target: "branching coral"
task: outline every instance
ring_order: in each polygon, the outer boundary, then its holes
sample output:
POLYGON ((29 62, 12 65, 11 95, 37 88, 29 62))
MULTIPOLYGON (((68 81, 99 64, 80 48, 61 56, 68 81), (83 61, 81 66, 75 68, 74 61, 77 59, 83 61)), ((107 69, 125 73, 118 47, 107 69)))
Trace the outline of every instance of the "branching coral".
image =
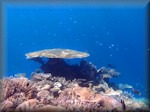
POLYGON ((3 95, 4 93, 4 99, 6 99, 13 95, 13 94, 17 93, 24 92, 27 99, 28 99, 34 96, 35 91, 36 93, 36 89, 33 84, 33 83, 26 78, 20 77, 22 78, 14 78, 10 79, 12 78, 3 79, 2 84, 3 84, 2 91, 3 95))

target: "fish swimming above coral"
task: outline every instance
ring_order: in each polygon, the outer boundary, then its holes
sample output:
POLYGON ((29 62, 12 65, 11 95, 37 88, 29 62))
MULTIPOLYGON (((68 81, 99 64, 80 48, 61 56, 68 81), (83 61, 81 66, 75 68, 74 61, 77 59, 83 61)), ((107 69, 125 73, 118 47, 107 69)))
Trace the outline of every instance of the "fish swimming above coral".
POLYGON ((112 64, 108 63, 107 66, 111 68, 116 68, 116 66, 112 64))
POLYGON ((132 87, 131 85, 119 83, 118 87, 120 87, 118 88, 122 90, 127 89, 131 89, 131 90, 134 94, 141 95, 141 92, 138 90, 132 87))
POLYGON ((129 88, 127 89, 132 89, 133 87, 131 85, 119 83, 118 87, 119 85, 119 89, 123 90, 129 88))
POLYGON ((22 77, 26 77, 26 73, 18 73, 13 76, 19 78, 22 77))
POLYGON ((136 89, 132 88, 132 92, 138 95, 141 95, 140 91, 136 89))

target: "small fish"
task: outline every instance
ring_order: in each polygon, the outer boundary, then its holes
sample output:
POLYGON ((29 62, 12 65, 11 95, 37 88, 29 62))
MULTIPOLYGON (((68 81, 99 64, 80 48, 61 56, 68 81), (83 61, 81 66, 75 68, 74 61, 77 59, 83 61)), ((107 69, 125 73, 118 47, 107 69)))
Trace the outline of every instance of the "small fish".
POLYGON ((41 73, 41 69, 36 69, 35 72, 37 73, 41 73))
POLYGON ((85 79, 77 79, 77 81, 85 82, 87 80, 85 79))
POLYGON ((118 84, 119 89, 123 90, 126 89, 132 89, 133 87, 131 85, 119 83, 119 86, 118 84))
POLYGON ((107 64, 108 67, 112 68, 116 68, 115 65, 111 64, 107 64))
POLYGON ((90 80, 92 81, 88 81, 88 83, 93 83, 95 81, 90 80))
POLYGON ((13 75, 18 78, 25 77, 26 77, 26 74, 24 73, 20 73, 13 75))
POLYGON ((141 93, 136 89, 132 88, 132 92, 134 92, 136 94, 141 95, 141 93))

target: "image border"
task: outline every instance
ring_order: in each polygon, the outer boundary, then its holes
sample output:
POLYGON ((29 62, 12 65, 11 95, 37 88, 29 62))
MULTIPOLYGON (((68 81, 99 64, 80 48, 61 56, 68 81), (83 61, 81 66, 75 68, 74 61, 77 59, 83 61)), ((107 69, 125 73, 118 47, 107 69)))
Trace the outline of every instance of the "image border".
MULTIPOLYGON (((33 4, 48 3, 46 2, 54 4, 57 3, 59 4, 64 3, 70 3, 74 4, 75 3, 83 5, 85 3, 89 3, 90 5, 91 1, 92 0, 82 0, 78 1, 72 0, 73 1, 69 0, 54 0, 56 1, 50 0, 1 0, 0 3, 0 78, 2 78, 5 72, 5 42, 4 32, 5 28, 4 23, 5 19, 4 21, 4 7, 5 3, 13 4, 13 3, 17 4, 15 3, 31 3, 33 4)), ((142 0, 144 1, 142 3, 146 6, 147 10, 147 17, 146 21, 147 25, 146 24, 147 28, 147 40, 146 45, 147 43, 146 48, 149 50, 146 50, 147 54, 146 56, 147 60, 147 76, 148 90, 150 91, 150 4, 149 0, 144 0, 146 1, 142 0)), ((108 0, 106 3, 105 0, 95 0, 92 2, 94 6, 95 5, 96 5, 98 1, 98 4, 105 3, 105 4, 110 3, 108 4, 112 5, 110 4, 114 2, 114 0, 108 0)), ((123 0, 118 0, 119 3, 125 2, 126 3, 134 3, 139 4, 137 3, 141 4, 141 0, 127 0, 121 1, 123 0)), ((149 101, 150 99, 150 93, 148 95, 149 101)), ((1 85, 3 84, 0 84, 0 90, 2 86, 1 85)))

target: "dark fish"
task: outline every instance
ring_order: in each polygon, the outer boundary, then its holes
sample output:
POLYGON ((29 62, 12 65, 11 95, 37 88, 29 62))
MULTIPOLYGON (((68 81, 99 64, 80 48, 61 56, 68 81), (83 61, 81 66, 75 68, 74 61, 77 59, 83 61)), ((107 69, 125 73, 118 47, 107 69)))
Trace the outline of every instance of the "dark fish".
POLYGON ((111 64, 107 64, 108 67, 112 68, 116 68, 115 65, 111 64))
POLYGON ((95 81, 88 81, 88 83, 93 83, 95 81))
POLYGON ((37 73, 41 73, 41 69, 36 69, 35 72, 37 73))
POLYGON ((132 88, 132 92, 134 92, 136 94, 141 95, 141 93, 136 89, 132 88))
POLYGON ((124 100, 121 99, 122 106, 123 110, 126 110, 126 106, 124 100))
POLYGON ((77 81, 81 81, 82 82, 86 81, 86 79, 77 79, 77 81))

